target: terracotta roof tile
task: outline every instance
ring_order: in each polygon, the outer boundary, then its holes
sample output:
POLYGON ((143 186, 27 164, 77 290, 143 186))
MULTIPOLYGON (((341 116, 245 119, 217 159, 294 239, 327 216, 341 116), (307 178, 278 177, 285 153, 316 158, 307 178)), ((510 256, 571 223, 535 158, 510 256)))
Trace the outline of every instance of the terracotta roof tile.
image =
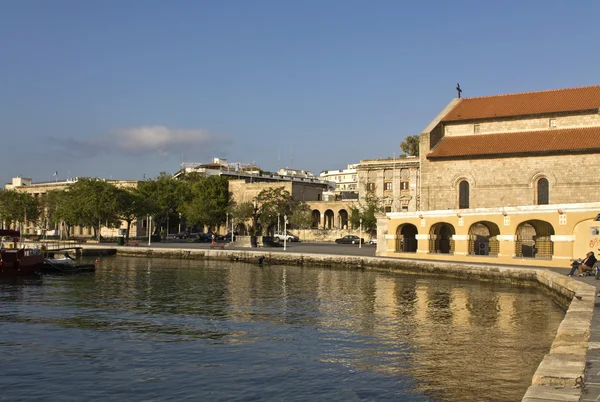
POLYGON ((587 128, 557 129, 537 131, 474 135, 450 137, 444 137, 427 156, 428 159, 447 159, 465 157, 503 156, 525 154, 571 153, 584 152, 600 152, 600 127, 585 127, 587 128))
POLYGON ((445 122, 503 117, 577 111, 600 109, 600 85, 585 87, 551 90, 547 91, 522 93, 482 97, 462 98, 459 103, 441 120, 445 122))

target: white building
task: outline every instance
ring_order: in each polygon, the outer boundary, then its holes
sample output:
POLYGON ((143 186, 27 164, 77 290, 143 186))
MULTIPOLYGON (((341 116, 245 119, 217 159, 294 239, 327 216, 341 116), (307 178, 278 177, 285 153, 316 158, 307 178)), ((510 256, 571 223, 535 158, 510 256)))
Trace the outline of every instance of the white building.
POLYGON ((329 201, 340 200, 354 200, 358 199, 358 175, 357 170, 358 164, 348 164, 347 169, 339 170, 328 170, 321 172, 320 179, 336 183, 335 184, 335 190, 329 194, 324 194, 324 196, 329 195, 331 199, 329 201))

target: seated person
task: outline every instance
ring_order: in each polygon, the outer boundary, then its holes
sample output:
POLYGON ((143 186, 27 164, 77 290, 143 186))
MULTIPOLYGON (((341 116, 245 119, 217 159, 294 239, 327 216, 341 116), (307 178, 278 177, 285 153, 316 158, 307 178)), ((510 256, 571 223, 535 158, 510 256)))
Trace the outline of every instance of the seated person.
POLYGON ((583 260, 573 261, 571 266, 572 266, 571 270, 568 276, 572 276, 578 270, 578 276, 583 276, 584 272, 592 269, 597 260, 594 255, 595 254, 591 251, 586 254, 586 256, 583 260))

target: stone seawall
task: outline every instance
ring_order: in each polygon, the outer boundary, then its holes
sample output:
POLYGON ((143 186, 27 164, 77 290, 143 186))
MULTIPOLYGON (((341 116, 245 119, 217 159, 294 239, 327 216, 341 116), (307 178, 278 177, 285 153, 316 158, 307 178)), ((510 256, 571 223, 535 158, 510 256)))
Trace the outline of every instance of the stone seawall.
MULTIPOLYGON (((531 384, 522 401, 579 401, 581 394, 581 384, 585 375, 586 357, 591 331, 591 323, 596 295, 594 287, 546 269, 508 266, 493 266, 436 261, 408 260, 374 257, 360 257, 324 254, 307 254, 283 252, 266 252, 262 250, 215 250, 152 248, 142 247, 117 247, 117 255, 127 256, 188 259, 206 259, 258 263, 260 257, 264 257, 263 264, 308 265, 327 267, 342 267, 350 269, 367 269, 391 271, 422 275, 442 275, 448 277, 464 278, 505 282, 528 286, 537 286, 546 291, 567 308, 565 317, 559 326, 551 347, 534 374, 531 384)), ((89 249, 95 246, 84 246, 89 249)))

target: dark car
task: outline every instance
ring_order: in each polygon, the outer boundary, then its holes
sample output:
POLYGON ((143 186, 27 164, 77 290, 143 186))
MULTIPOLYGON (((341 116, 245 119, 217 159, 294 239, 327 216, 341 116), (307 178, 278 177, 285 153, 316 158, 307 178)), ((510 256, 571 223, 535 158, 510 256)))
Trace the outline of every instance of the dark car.
POLYGON ((197 233, 195 239, 194 237, 194 242, 199 243, 207 242, 211 242, 212 240, 211 235, 210 235, 206 233, 197 233))
POLYGON ((364 238, 359 238, 358 236, 354 235, 347 235, 343 237, 337 239, 334 241, 338 244, 359 244, 359 242, 363 244, 364 244, 364 238))

